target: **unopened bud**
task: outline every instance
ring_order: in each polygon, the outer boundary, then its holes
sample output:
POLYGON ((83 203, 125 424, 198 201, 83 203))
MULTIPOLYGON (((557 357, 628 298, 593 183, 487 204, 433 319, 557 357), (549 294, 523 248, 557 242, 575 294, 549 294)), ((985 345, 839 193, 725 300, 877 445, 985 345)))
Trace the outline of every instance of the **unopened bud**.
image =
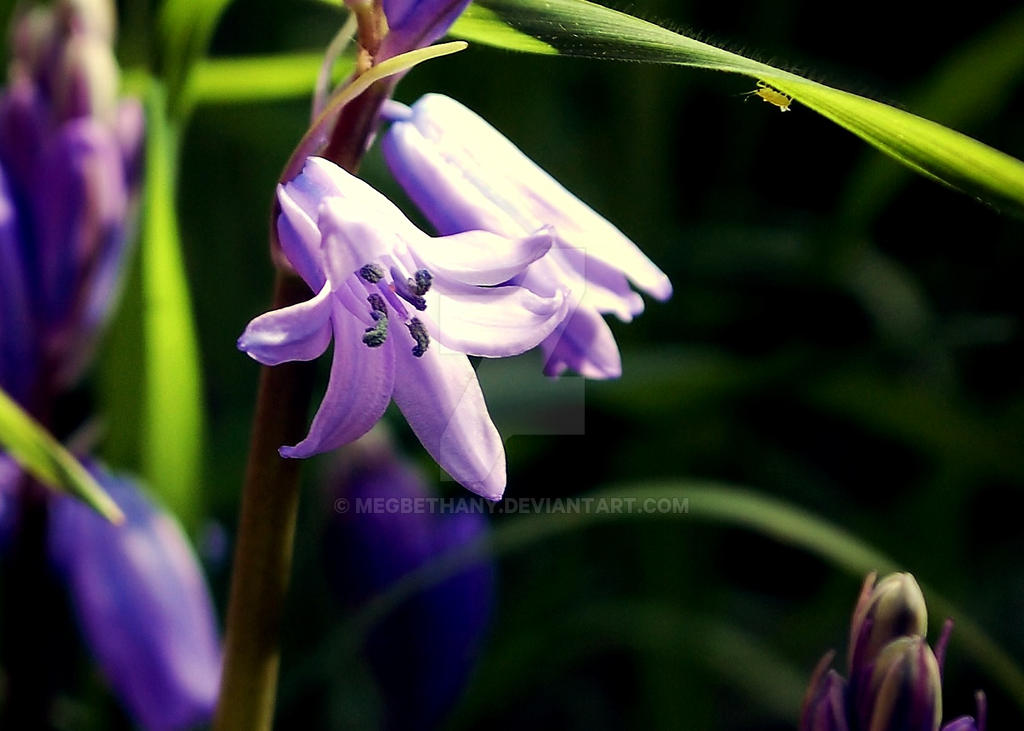
POLYGON ((875 660, 882 648, 892 641, 901 637, 924 637, 927 629, 927 611, 923 595, 915 579, 908 573, 893 573, 874 584, 872 574, 866 581, 852 619, 848 654, 851 676, 855 677, 875 660))
POLYGON ((857 716, 864 731, 938 731, 941 721, 941 682, 938 664, 933 653, 923 639, 918 637, 903 637, 888 644, 877 657, 868 684, 855 700, 857 716))
POLYGON ((96 117, 113 124, 115 120, 119 74, 116 62, 109 46, 100 39, 84 35, 76 35, 69 39, 65 46, 53 85, 57 117, 62 120, 89 116, 96 117))
POLYGON ((74 34, 88 36, 109 45, 113 44, 116 28, 116 15, 114 6, 111 0, 60 0, 56 9, 57 20, 64 33, 68 35, 74 34))

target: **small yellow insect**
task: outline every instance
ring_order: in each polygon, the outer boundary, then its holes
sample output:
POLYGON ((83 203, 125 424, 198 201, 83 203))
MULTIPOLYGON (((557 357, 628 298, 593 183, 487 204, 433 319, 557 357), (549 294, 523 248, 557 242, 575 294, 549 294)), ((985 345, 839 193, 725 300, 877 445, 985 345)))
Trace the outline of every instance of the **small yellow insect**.
POLYGON ((765 101, 777 107, 783 112, 789 111, 792 103, 792 97, 777 90, 762 81, 757 81, 757 89, 747 93, 757 95, 765 101))

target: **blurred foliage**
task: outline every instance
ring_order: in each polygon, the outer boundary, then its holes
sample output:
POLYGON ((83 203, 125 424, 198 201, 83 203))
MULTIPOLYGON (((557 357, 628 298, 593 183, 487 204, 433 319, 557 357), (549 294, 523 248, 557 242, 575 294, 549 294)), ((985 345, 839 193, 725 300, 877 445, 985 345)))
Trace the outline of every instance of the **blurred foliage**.
MULTIPOLYGON (((623 351, 624 377, 616 382, 543 382, 536 353, 495 370, 492 412, 508 439, 510 497, 566 496, 614 483, 701 477, 749 486, 803 508, 881 551, 961 610, 1014 658, 1024 658, 1024 537, 1015 508, 1024 477, 1024 349, 1019 274, 1024 268, 1024 224, 914 175, 799 105, 787 114, 744 96, 750 81, 695 70, 527 56, 474 47, 415 69, 397 88, 405 103, 428 91, 447 92, 480 113, 573 191, 634 238, 674 281, 676 295, 627 326, 611 323, 623 351), (559 421, 556 412, 580 408, 583 423, 559 421)), ((794 687, 830 646, 842 650, 859 581, 798 547, 742 528, 697 520, 632 520, 556 535, 501 559, 501 609, 479 672, 452 718, 452 727, 791 729, 797 712, 794 687)), ((980 2, 925 16, 916 5, 867 0, 846 11, 804 0, 748 0, 727 4, 638 0, 630 11, 668 24, 702 29, 725 46, 928 115, 1019 158, 1024 156, 1024 96, 1019 7, 1006 2, 980 2)), ((271 279, 266 230, 276 176, 308 125, 309 97, 199 104, 181 134, 177 194, 184 259, 196 317, 208 427, 201 490, 209 521, 233 531, 258 371, 233 345, 245 324, 269 304, 271 279)), ((369 677, 350 651, 324 653, 322 647, 344 647, 351 620, 325 586, 323 563, 357 558, 326 555, 320 537, 331 512, 322 492, 330 457, 308 465, 284 651, 279 722, 282 727, 373 728, 379 713, 369 677)), ((300 64, 327 45, 344 16, 325 3, 248 0, 228 6, 212 37, 213 59, 288 53, 300 64)), ((966 651, 954 631, 946 668, 946 715, 970 712, 975 688, 990 690, 992 728, 1018 728, 1024 715, 966 651)), ((158 68, 151 46, 157 15, 149 2, 127 2, 122 7, 121 59, 158 68)), ((369 180, 412 211, 374 151, 362 169, 369 180)), ((207 567, 222 607, 226 592, 227 567, 214 551, 207 567)), ((408 451, 437 473, 400 419, 392 420, 408 451)), ((110 424, 135 424, 130 397, 106 413, 110 424)), ((137 363, 128 361, 110 382, 130 391, 137 363)), ((498 527, 524 516, 494 516, 498 527)))

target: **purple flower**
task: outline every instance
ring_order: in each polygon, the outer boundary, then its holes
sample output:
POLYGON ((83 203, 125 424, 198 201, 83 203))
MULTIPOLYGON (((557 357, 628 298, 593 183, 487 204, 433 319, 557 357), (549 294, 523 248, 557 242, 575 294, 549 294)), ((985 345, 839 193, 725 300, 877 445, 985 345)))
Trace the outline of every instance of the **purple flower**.
MULTIPOLYGON (((347 498, 349 506, 378 506, 379 510, 352 509, 335 517, 328 527, 325 544, 328 573, 340 597, 351 606, 358 606, 386 589, 404 575, 457 548, 469 545, 487 535, 487 518, 480 513, 431 511, 425 501, 433 498, 419 473, 381 445, 366 446, 363 439, 343 461, 345 472, 334 480, 334 497, 347 498)), ((495 576, 493 563, 483 558, 404 602, 369 632, 364 652, 382 693, 388 728, 431 728, 437 725, 460 695, 479 652, 494 609, 495 576)))
POLYGON ((19 482, 23 476, 17 464, 7 456, 0 454, 0 553, 5 551, 14 533, 16 526, 17 513, 16 496, 19 482))
POLYGON ((438 94, 426 94, 410 110, 394 105, 389 111, 396 120, 382 140, 384 155, 397 180, 440 233, 451 234, 478 228, 508 237, 522 236, 548 225, 555 239, 551 254, 515 280, 537 292, 550 292, 563 287, 572 293, 571 317, 542 343, 548 375, 557 375, 569 368, 590 378, 613 378, 621 375, 621 361, 613 335, 601 315, 609 312, 625 322, 643 311, 643 302, 629 282, 661 301, 672 295, 669 279, 619 230, 560 185, 489 124, 457 101, 438 94))
POLYGON ((0 386, 17 401, 24 403, 28 398, 37 367, 36 341, 33 336, 31 321, 31 306, 27 286, 21 224, 12 194, 8 185, 2 162, 0 162, 0 263, 0 360, 0 386))
POLYGON ((211 598, 194 554, 178 524, 170 515, 159 510, 131 481, 96 470, 96 476, 125 513, 126 521, 122 526, 113 526, 82 504, 68 497, 53 501, 48 531, 52 561, 66 582, 84 638, 113 689, 129 711, 147 729, 179 729, 208 721, 213 713, 219 685, 220 650, 211 598))
POLYGON ((310 157, 299 177, 277 189, 281 212, 277 225, 283 253, 316 295, 306 302, 253 319, 239 340, 239 348, 264 365, 317 358, 334 338, 330 384, 306 438, 300 444, 280 448, 283 457, 305 457, 328 451, 362 436, 375 424, 392 398, 432 457, 465 487, 493 500, 501 496, 505 483, 504 449, 487 411, 469 356, 498 357, 522 353, 550 335, 566 315, 568 304, 562 291, 537 293, 524 285, 507 283, 539 261, 551 248, 551 235, 543 230, 514 239, 478 230, 435 239, 418 230, 395 206, 368 185, 326 160, 310 157))
POLYGON ((384 59, 412 50, 426 46, 443 36, 469 3, 469 0, 383 0, 382 5, 389 27, 389 31, 383 42, 380 57, 384 59))
MULTIPOLYGON (((15 27, 10 85, 0 96, 0 192, 0 246, 12 269, 4 274, 3 289, 20 290, 29 307, 19 315, 9 313, 10 303, 0 303, 0 329, 29 328, 37 353, 26 369, 35 374, 47 374, 52 381, 41 385, 47 393, 71 384, 90 359, 97 331, 106 319, 116 294, 126 242, 126 225, 137 180, 141 145, 142 113, 136 101, 117 101, 118 71, 111 51, 112 11, 102 3, 76 3, 68 0, 48 9, 37 8, 18 18, 15 27), (13 216, 17 225, 4 225, 13 216)), ((0 368, 0 378, 9 368, 0 368)))

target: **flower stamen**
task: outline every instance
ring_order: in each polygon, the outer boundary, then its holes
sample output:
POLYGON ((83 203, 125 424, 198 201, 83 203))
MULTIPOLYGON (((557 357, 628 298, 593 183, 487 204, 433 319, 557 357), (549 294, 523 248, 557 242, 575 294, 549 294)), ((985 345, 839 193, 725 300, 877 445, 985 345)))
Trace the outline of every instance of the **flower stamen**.
POLYGON ((386 340, 388 332, 388 318, 386 306, 383 298, 378 294, 372 292, 367 299, 371 306, 371 310, 370 314, 375 323, 374 325, 365 329, 362 341, 367 346, 372 348, 381 346, 386 340))
POLYGON ((429 335, 419 318, 414 317, 406 325, 410 333, 416 344, 411 353, 416 357, 422 357, 428 348, 430 341, 429 335))

